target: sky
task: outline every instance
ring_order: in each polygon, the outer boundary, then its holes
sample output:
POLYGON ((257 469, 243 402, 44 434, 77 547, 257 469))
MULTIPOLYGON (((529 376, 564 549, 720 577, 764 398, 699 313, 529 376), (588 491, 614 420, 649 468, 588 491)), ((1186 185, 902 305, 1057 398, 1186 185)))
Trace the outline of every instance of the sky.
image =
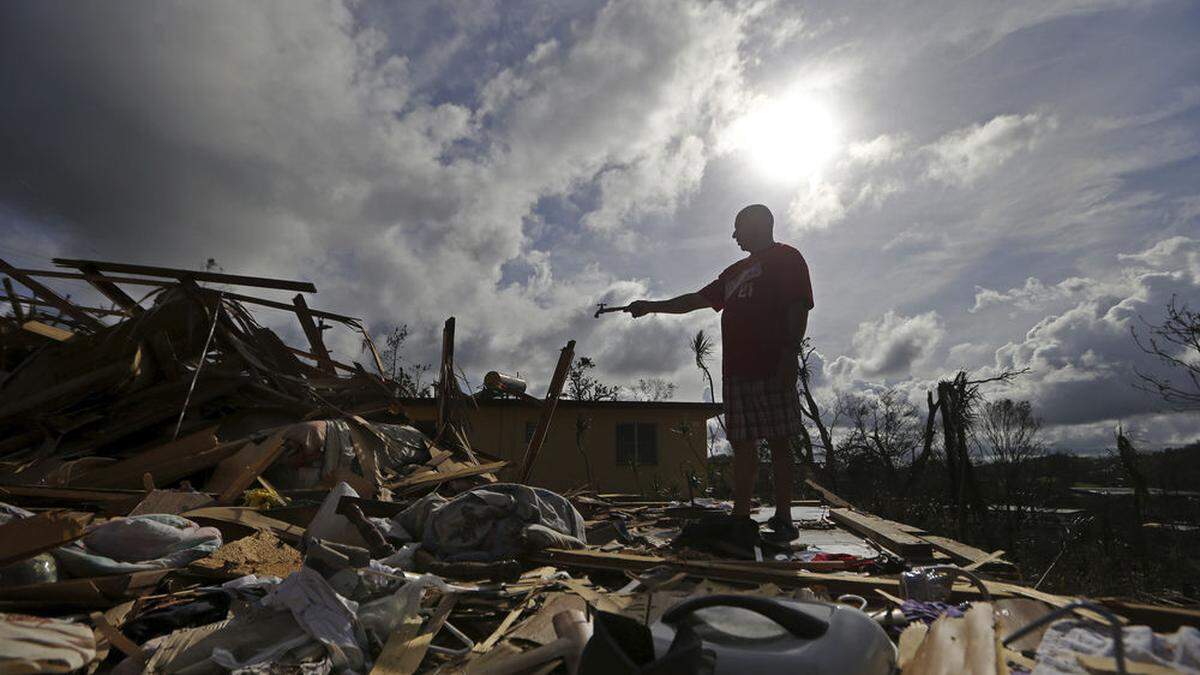
MULTIPOLYGON (((810 265, 816 301, 809 323, 820 395, 898 387, 919 403, 940 376, 1029 368, 1028 374, 985 393, 1032 401, 1054 447, 1093 453, 1111 445, 1119 423, 1145 448, 1164 447, 1200 439, 1200 415, 1176 412, 1134 387, 1135 371, 1163 373, 1132 341, 1130 328, 1160 321, 1172 296, 1195 307, 1200 297, 1200 5, 1186 0, 1083 0, 892 2, 411 0, 403 3, 329 0, 78 3, 20 0, 0 6, 0 256, 21 267, 47 268, 55 255, 201 269, 212 258, 225 272, 309 280, 319 287, 308 305, 364 318, 377 337, 401 322, 410 326, 409 360, 435 362, 442 320, 457 316, 457 362, 476 384, 488 369, 519 373, 541 394, 562 344, 573 338, 604 381, 625 385, 656 376, 678 384, 677 400, 701 400, 706 394, 686 343, 698 330, 719 334, 719 315, 592 318, 595 303, 669 297, 697 290, 743 255, 730 238, 733 216, 744 205, 763 202, 775 212, 777 239, 800 248, 810 265)), ((330 330, 335 359, 363 360, 354 332, 330 330)), ((264 309, 259 319, 302 345, 294 317, 264 309)), ((89 288, 51 283, 76 299, 99 302, 89 288)))

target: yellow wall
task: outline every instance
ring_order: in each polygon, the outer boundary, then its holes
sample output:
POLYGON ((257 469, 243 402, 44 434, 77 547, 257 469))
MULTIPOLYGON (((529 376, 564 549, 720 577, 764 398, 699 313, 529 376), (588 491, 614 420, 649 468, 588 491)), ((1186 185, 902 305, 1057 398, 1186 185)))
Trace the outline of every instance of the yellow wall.
MULTIPOLYGON (((656 476, 663 486, 677 485, 680 496, 687 496, 686 472, 689 468, 703 478, 704 471, 699 462, 703 460, 707 441, 706 413, 702 410, 672 409, 656 409, 651 406, 640 407, 596 408, 560 403, 530 478, 531 484, 561 491, 582 486, 588 481, 585 463, 576 443, 576 420, 581 415, 592 420, 590 428, 583 436, 583 447, 589 460, 596 489, 600 492, 650 493, 656 476), (646 421, 657 425, 658 465, 639 465, 636 476, 629 466, 616 464, 616 424, 646 421), (670 431, 686 420, 691 430, 691 448, 683 435, 670 431)), ((484 405, 467 413, 469 436, 473 448, 509 461, 511 465, 499 476, 503 480, 515 479, 511 468, 519 463, 524 453, 527 423, 537 425, 539 409, 533 406, 484 405)), ((406 405, 407 414, 419 421, 431 421, 437 416, 433 404, 406 405)))

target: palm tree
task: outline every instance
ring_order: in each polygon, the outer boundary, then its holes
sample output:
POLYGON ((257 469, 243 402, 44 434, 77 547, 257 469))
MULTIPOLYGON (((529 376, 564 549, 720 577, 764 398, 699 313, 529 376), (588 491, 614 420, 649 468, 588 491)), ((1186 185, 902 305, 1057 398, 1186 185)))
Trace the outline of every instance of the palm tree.
MULTIPOLYGON (((696 365, 703 373, 707 381, 712 401, 716 402, 714 381, 708 366, 708 361, 711 357, 713 350, 713 340, 700 329, 688 344, 694 355, 696 365)), ((724 432, 725 426, 723 417, 717 416, 718 422, 724 432)))

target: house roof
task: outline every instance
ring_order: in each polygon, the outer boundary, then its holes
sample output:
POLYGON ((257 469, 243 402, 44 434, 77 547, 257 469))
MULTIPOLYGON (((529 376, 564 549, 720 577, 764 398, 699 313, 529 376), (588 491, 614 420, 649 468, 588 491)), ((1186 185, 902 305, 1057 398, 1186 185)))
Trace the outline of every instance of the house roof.
MULTIPOLYGON (((718 403, 691 401, 642 401, 632 400, 602 401, 583 401, 563 398, 558 401, 558 407, 568 409, 615 410, 624 409, 628 410, 689 412, 703 414, 706 419, 717 416, 723 412, 723 406, 718 403)), ((509 398, 477 398, 476 402, 481 407, 498 407, 531 408, 536 406, 535 402, 527 399, 509 398)), ((406 406, 425 405, 436 405, 436 399, 425 397, 401 398, 401 403, 406 406)))

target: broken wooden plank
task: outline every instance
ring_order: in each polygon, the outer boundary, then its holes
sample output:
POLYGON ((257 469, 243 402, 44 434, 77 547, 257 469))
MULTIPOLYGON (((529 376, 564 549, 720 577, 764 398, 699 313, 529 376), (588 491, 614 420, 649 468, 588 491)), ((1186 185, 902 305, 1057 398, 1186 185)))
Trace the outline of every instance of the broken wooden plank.
POLYGON ((34 320, 29 320, 21 324, 21 328, 26 331, 35 334, 60 342, 64 342, 75 336, 74 332, 38 321, 34 320))
POLYGON ((141 352, 140 347, 131 358, 116 362, 58 384, 41 389, 34 393, 23 397, 0 408, 0 419, 20 414, 49 404, 61 398, 86 395, 90 391, 112 386, 138 373, 141 366, 141 352))
POLYGON ((329 351, 323 341, 322 332, 314 322, 312 314, 307 305, 302 294, 297 294, 293 299, 294 309, 313 353, 316 357, 319 369, 329 374, 335 374, 335 368, 329 351))
POLYGON ((11 305, 14 319, 19 323, 24 323, 26 319, 23 309, 13 289, 11 281, 9 277, 4 277, 3 284, 7 297, 11 305))
POLYGON ((459 597, 451 592, 443 595, 424 628, 420 630, 420 621, 415 622, 419 629, 419 634, 410 637, 407 623, 395 632, 389 640, 372 671, 371 675, 411 675, 417 671, 433 639, 441 629, 459 597))
POLYGON ((191 520, 204 520, 241 526, 250 530, 268 529, 282 540, 291 544, 297 544, 304 534, 305 528, 269 517, 250 507, 220 506, 206 506, 179 514, 191 520))
POLYGON ((931 543, 934 548, 945 553, 954 559, 956 563, 963 564, 986 563, 990 557, 988 553, 982 550, 952 539, 935 535, 921 534, 920 538, 931 543))
POLYGON ((548 549, 549 554, 555 558, 553 563, 539 559, 534 555, 529 559, 548 564, 568 564, 575 563, 595 569, 641 572, 660 566, 677 567, 681 570, 698 564, 706 569, 710 566, 721 568, 729 567, 744 570, 788 570, 833 571, 843 570, 847 567, 843 561, 742 561, 738 560, 708 561, 673 560, 657 556, 616 552, 610 552, 587 549, 582 550, 548 549))
POLYGON ((2 259, 0 259, 0 272, 7 274, 30 290, 35 295, 77 321, 84 326, 92 330, 98 330, 104 328, 104 324, 66 299, 60 296, 52 290, 26 275, 2 259))
POLYGON ((22 497, 39 500, 92 503, 120 502, 135 499, 144 494, 142 490, 124 489, 87 489, 64 487, 56 487, 37 485, 0 485, 0 501, 9 501, 8 497, 22 497))
POLYGON ((446 428, 450 421, 450 407, 452 394, 457 392, 457 382, 453 364, 455 326, 456 322, 455 317, 451 316, 445 322, 443 327, 442 344, 437 391, 437 403, 435 439, 439 442, 443 441, 446 428))
POLYGON ((153 474, 160 485, 166 485, 199 469, 214 465, 237 450, 245 441, 219 445, 216 436, 217 427, 213 426, 148 450, 104 468, 91 470, 72 480, 72 485, 94 488, 137 488, 141 486, 142 474, 149 473, 153 474), (197 469, 199 459, 204 459, 197 469))
POLYGON ((1170 633, 1184 626, 1200 626, 1200 609, 1194 608, 1150 604, 1119 598, 1098 598, 1097 602, 1126 617, 1132 622, 1139 625, 1147 625, 1157 632, 1170 633))
POLYGON ((80 269, 89 266, 98 271, 174 278, 181 280, 187 279, 191 280, 313 293, 318 291, 311 282, 295 281, 194 270, 88 260, 54 258, 53 262, 58 266, 80 269))
POLYGON ((207 490, 218 494, 216 501, 220 504, 231 504, 247 489, 252 485, 257 477, 273 464, 283 452, 285 431, 281 430, 259 444, 248 444, 237 452, 217 465, 213 475, 206 486, 207 490))
POLYGON ((508 462, 502 460, 496 462, 474 465, 467 465, 448 472, 428 471, 405 477, 387 484, 387 487, 401 491, 405 491, 458 479, 481 475, 495 472, 507 466, 508 462))
POLYGON ((23 607, 42 610, 53 607, 99 608, 106 609, 121 601, 142 595, 158 584, 167 575, 176 572, 176 568, 168 568, 121 574, 11 587, 0 587, 0 608, 23 607))
POLYGON ((542 407, 542 411, 538 423, 522 458, 518 482, 527 483, 542 446, 549 431, 550 425, 569 369, 573 361, 575 344, 575 340, 570 340, 562 350, 542 407))
POLYGON ((132 298, 105 276, 91 263, 80 268, 86 280, 113 303, 136 316, 144 312, 143 308, 132 298))
POLYGON ((901 530, 888 521, 873 515, 842 508, 830 509, 830 518, 836 523, 870 540, 907 559, 928 559, 932 557, 933 547, 931 543, 901 530))
POLYGON ((75 540, 83 536, 86 526, 92 519, 93 515, 62 511, 53 511, 13 520, 0 525, 0 567, 29 558, 75 540))
POLYGON ((813 480, 806 478, 804 481, 807 486, 819 494, 825 502, 834 507, 841 508, 852 508, 852 505, 834 493, 813 480))
MULTIPOLYGON (((87 306, 79 306, 79 309, 96 316, 106 316, 129 317, 131 312, 119 309, 110 309, 87 306)), ((37 307, 54 307, 50 303, 44 302, 32 297, 17 295, 15 297, 7 296, 0 296, 0 300, 14 300, 22 304, 28 305, 31 309, 37 307)))
POLYGON ((418 637, 423 621, 419 616, 411 616, 405 618, 389 637, 371 671, 371 675, 400 675, 405 672, 412 641, 418 637))
MULTIPOLYGON (((294 313, 294 306, 286 303, 230 292, 223 292, 224 297, 244 303, 268 307, 294 313)), ((55 270, 19 269, 18 271, 28 276, 80 280, 86 280, 85 274, 55 270)), ((133 277, 125 277, 106 275, 106 279, 113 283, 132 285, 159 287, 166 287, 175 283, 158 279, 148 279, 133 277)), ((315 317, 333 320, 352 325, 357 327, 361 325, 361 318, 344 315, 314 308, 310 308, 310 312, 315 317)), ((90 308, 87 310, 93 312, 102 311, 90 308)), ((123 312, 111 312, 115 314, 126 314, 123 312)))
POLYGON ((201 492, 178 490, 155 489, 149 492, 144 499, 135 506, 127 515, 131 516, 147 514, 168 514, 175 515, 207 505, 213 502, 213 496, 201 492))

